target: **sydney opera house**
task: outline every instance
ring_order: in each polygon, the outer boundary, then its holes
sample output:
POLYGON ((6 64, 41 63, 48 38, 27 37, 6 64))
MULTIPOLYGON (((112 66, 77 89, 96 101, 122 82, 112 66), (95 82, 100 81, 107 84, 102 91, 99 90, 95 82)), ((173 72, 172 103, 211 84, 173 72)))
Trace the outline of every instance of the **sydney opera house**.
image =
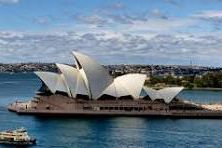
POLYGON ((43 72, 34 72, 42 81, 43 87, 39 90, 45 93, 47 92, 53 94, 62 94, 74 99, 83 98, 90 100, 119 100, 128 99, 137 100, 142 99, 140 95, 143 90, 151 100, 162 99, 165 103, 170 103, 175 97, 183 88, 179 87, 167 88, 159 90, 158 91, 144 86, 146 78, 146 74, 128 74, 113 78, 105 68, 94 60, 87 56, 83 54, 77 52, 73 52, 76 64, 76 68, 74 67, 62 64, 56 64, 60 72, 61 73, 43 72))
POLYGON ((165 115, 185 114, 184 111, 188 112, 195 111, 200 111, 204 110, 200 105, 182 100, 177 98, 178 94, 183 90, 183 87, 173 87, 158 89, 158 90, 144 86, 147 75, 135 73, 122 75, 115 78, 110 75, 108 70, 106 69, 96 61, 87 55, 77 52, 73 52, 73 56, 75 60, 75 66, 71 66, 62 64, 56 64, 59 71, 58 73, 48 72, 35 72, 41 81, 42 85, 33 100, 25 103, 17 102, 14 103, 9 106, 9 110, 19 113, 42 114, 56 114, 85 115, 165 115))

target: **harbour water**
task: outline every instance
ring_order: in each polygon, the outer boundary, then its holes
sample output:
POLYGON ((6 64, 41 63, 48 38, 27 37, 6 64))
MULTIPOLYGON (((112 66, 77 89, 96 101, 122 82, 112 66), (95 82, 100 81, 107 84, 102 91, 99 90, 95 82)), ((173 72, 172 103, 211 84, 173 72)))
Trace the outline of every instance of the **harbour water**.
MULTIPOLYGON (((17 114, 7 111, 7 106, 8 104, 17 100, 30 100, 34 95, 40 86, 40 82, 34 74, 0 74, 0 131, 3 131, 7 129, 12 129, 23 126, 28 129, 29 133, 37 138, 37 145, 32 148, 89 148, 99 148, 106 147, 119 148, 156 147, 164 147, 162 148, 171 147, 210 147, 214 148, 222 146, 222 120, 218 119, 171 119, 149 118, 123 117, 101 118, 83 118, 77 117, 61 118, 38 117, 32 116, 18 116, 17 114)), ((197 102, 222 102, 222 91, 183 90, 179 95, 180 98, 197 102)), ((0 148, 5 146, 0 145, 0 148)))

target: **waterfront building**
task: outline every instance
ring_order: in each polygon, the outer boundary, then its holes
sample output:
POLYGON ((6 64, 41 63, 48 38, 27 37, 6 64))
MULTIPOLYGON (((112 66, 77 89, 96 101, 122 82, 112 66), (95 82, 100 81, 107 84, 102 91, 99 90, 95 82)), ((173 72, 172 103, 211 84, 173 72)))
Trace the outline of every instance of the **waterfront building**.
POLYGON ((142 74, 136 73, 127 74, 113 78, 109 73, 107 69, 106 69, 96 61, 90 57, 81 53, 77 52, 72 52, 75 60, 76 67, 71 66, 63 64, 56 64, 60 72, 59 73, 47 72, 34 72, 42 81, 44 87, 40 89, 43 93, 49 91, 53 94, 57 94, 61 93, 68 96, 72 98, 77 98, 81 97, 87 98, 91 100, 106 99, 104 100, 126 99, 130 99, 130 98, 134 100, 143 99, 143 97, 149 96, 151 100, 162 99, 167 103, 170 103, 175 97, 184 87, 165 88, 160 90, 156 90, 143 86, 146 79, 146 74, 142 74), (145 91, 145 96, 141 96, 141 91, 145 91))
POLYGON ((221 111, 216 110, 212 111, 212 106, 208 107, 201 104, 182 100, 176 96, 183 90, 183 87, 168 87, 155 89, 144 86, 145 80, 147 79, 146 74, 131 73, 115 77, 110 76, 109 71, 92 58, 84 54, 77 52, 73 52, 73 56, 75 60, 75 66, 73 66, 62 64, 56 64, 58 71, 57 73, 51 72, 44 72, 39 71, 34 73, 42 80, 42 86, 31 101, 27 102, 16 102, 11 104, 8 109, 21 114, 28 114, 73 115, 93 115, 140 116, 157 116, 190 117, 221 117, 221 111))

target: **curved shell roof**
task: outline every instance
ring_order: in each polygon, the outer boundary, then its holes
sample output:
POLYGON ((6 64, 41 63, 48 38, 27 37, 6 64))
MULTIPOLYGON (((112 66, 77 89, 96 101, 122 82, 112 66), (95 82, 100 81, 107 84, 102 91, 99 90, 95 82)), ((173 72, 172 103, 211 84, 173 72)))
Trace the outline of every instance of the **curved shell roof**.
POLYGON ((102 92, 113 82, 113 78, 109 75, 108 71, 101 65, 94 60, 92 59, 88 56, 77 52, 73 52, 75 58, 78 64, 78 68, 83 70, 85 74, 87 81, 86 80, 84 81, 88 83, 87 85, 90 93, 90 97, 94 99, 97 99, 102 92))
POLYGON ((157 98, 162 98, 162 96, 157 92, 159 91, 148 87, 146 87, 144 86, 143 88, 147 94, 150 98, 152 100, 159 99, 157 98))
POLYGON ((63 74, 59 74, 58 77, 56 87, 56 91, 59 91, 67 93, 71 98, 71 95, 69 89, 69 88, 66 82, 63 74))
POLYGON ((174 98, 179 94, 179 91, 180 93, 183 89, 183 87, 171 87, 167 88, 164 88, 160 90, 159 91, 162 96, 162 98, 163 96, 166 103, 170 103, 173 99, 174 98))
POLYGON ((101 95, 103 94, 107 94, 115 97, 119 97, 131 95, 134 99, 139 99, 140 94, 143 87, 144 81, 145 83, 146 75, 142 74, 127 74, 125 75, 120 76, 116 78, 115 78, 113 83, 108 87, 107 88, 101 95))
POLYGON ((179 93, 180 92, 183 90, 183 87, 172 87, 164 88, 159 90, 151 89, 153 88, 143 87, 146 92, 151 99, 151 100, 162 99, 167 103, 170 103, 179 93))
POLYGON ((86 88, 83 80, 79 71, 75 68, 67 65, 61 64, 56 64, 57 66, 60 70, 64 76, 64 78, 71 94, 71 96, 75 98, 77 94, 87 94, 86 88))
POLYGON ((116 78, 115 81, 116 86, 119 85, 124 87, 131 96, 135 99, 139 99, 140 94, 142 90, 146 77, 146 75, 144 74, 125 74, 127 75, 123 75, 116 78))
POLYGON ((52 93, 55 93, 56 91, 60 91, 68 93, 70 96, 68 88, 65 81, 64 80, 64 76, 60 74, 58 74, 51 72, 35 72, 35 73, 47 86, 52 93))
POLYGON ((90 96, 91 96, 89 87, 89 83, 85 73, 83 70, 84 69, 80 69, 79 71, 80 75, 78 76, 82 77, 77 80, 81 81, 83 82, 79 83, 78 87, 78 91, 80 94, 84 94, 90 96), (82 86, 82 90, 81 88, 82 86), (81 79, 83 80, 80 80, 81 79))
POLYGON ((105 68, 94 60, 87 56, 77 52, 73 52, 76 62, 77 69, 71 66, 60 64, 56 64, 62 73, 60 74, 49 72, 34 72, 48 87, 51 92, 54 93, 58 91, 66 92, 70 97, 76 98, 76 95, 79 94, 87 95, 93 99, 97 99, 104 94, 110 95, 118 98, 124 96, 128 96, 128 95, 132 96, 135 100, 138 99, 143 88, 152 100, 163 99, 166 103, 170 103, 175 97, 184 87, 175 87, 165 88, 157 90, 143 86, 147 75, 141 74, 127 74, 113 79, 105 68))
POLYGON ((116 87, 115 84, 115 79, 114 82, 107 87, 100 96, 102 96, 104 94, 111 95, 109 96, 117 97, 116 87))
POLYGON ((58 74, 50 72, 35 72, 35 73, 48 87, 51 92, 54 93, 56 92, 56 88, 58 76, 58 74))

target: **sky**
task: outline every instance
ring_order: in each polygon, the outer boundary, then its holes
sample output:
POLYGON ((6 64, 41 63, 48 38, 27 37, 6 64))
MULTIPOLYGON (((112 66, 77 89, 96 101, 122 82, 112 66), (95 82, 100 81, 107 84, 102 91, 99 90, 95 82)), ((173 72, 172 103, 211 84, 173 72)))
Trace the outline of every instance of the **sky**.
POLYGON ((222 67, 222 0, 122 0, 0 0, 0 63, 41 62, 74 63, 71 51, 78 51, 91 56, 103 64, 153 64, 176 65, 189 65, 191 61, 195 65, 222 67))

